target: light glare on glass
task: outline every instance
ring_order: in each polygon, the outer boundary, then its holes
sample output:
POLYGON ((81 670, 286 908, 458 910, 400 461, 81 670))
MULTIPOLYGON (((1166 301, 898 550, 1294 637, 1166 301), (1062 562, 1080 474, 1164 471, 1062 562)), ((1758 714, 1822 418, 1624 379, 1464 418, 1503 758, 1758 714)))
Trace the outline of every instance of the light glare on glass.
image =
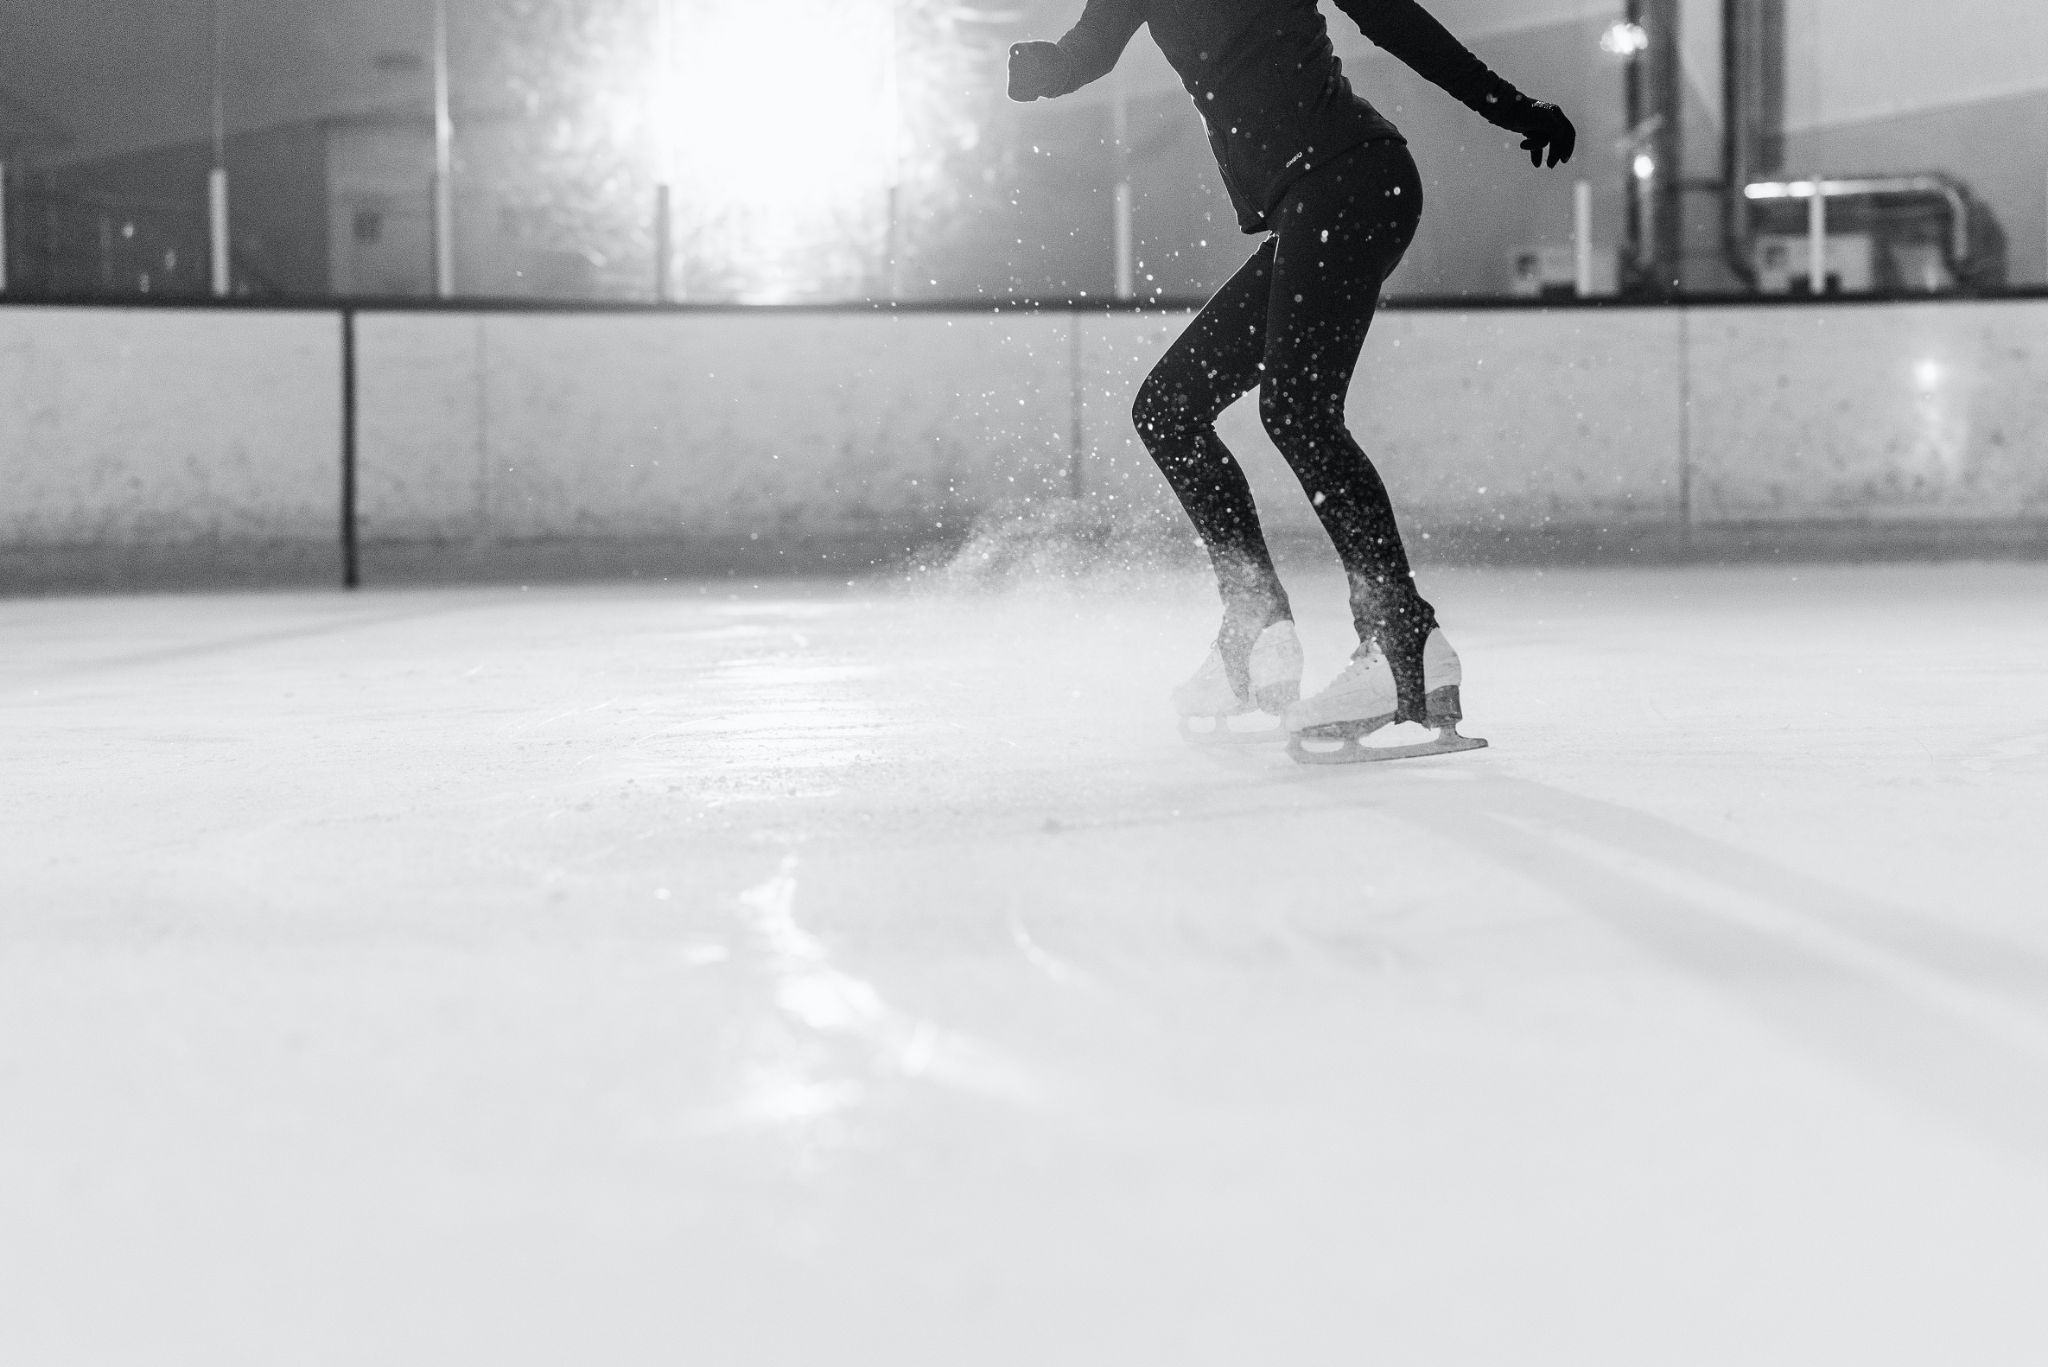
POLYGON ((1643 25, 1623 20, 1612 25, 1601 35, 1600 46, 1607 52, 1617 56, 1632 57, 1646 50, 1649 45, 1649 36, 1643 25))

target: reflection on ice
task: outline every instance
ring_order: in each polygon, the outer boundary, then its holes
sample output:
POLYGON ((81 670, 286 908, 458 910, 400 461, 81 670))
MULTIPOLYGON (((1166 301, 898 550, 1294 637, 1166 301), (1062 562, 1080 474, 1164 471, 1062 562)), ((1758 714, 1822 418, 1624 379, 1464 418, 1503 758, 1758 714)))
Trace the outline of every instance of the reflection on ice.
POLYGON ((760 948, 762 962, 771 979, 776 1008, 806 1031, 847 1048, 819 1049, 817 1039, 803 1039, 793 1051, 777 1045, 778 1058, 754 1071, 746 1098, 735 1109, 740 1123, 799 1124, 857 1105, 867 1098, 869 1082, 891 1079, 923 1080, 1016 1103, 1031 1101, 1034 1090, 1021 1070, 981 1043, 891 1006, 873 984, 833 966, 823 942, 800 926, 793 913, 798 885, 795 856, 787 856, 774 876, 740 896, 739 907, 760 948))

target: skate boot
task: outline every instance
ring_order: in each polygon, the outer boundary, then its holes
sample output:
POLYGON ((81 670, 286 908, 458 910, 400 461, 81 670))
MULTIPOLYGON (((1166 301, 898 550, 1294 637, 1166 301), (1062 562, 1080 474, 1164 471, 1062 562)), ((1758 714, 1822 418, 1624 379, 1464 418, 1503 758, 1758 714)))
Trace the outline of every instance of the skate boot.
POLYGON ((1460 736, 1462 671, 1460 661, 1440 629, 1431 629, 1422 648, 1423 716, 1403 717, 1394 671, 1377 644, 1362 645, 1347 668, 1324 691, 1289 708, 1284 715, 1292 757, 1303 764, 1351 764, 1461 752, 1486 747, 1486 740, 1460 736), (1371 746, 1363 743, 1366 737, 1399 720, 1416 720, 1438 731, 1434 740, 1411 745, 1371 746))
POLYGON ((1184 739, 1203 744, 1263 741, 1285 736, 1283 727, 1267 725, 1247 730, 1232 729, 1229 719, 1259 712, 1278 717, 1299 698, 1304 658, 1292 621, 1284 618, 1265 627, 1255 639, 1247 661, 1243 689, 1234 681, 1219 640, 1194 675, 1174 690, 1173 699, 1184 739))

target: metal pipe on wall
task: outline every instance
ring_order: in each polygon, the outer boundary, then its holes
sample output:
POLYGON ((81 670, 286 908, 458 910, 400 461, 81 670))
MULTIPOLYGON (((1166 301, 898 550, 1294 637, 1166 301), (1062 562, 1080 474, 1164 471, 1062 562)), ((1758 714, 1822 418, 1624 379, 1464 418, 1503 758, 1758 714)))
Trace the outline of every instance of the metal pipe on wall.
POLYGON ((1754 151, 1747 106, 1751 71, 1749 33, 1754 0, 1723 0, 1722 33, 1723 132, 1723 174, 1725 183, 1722 230, 1724 256, 1739 278, 1754 285, 1754 271, 1748 260, 1749 219, 1746 185, 1755 178, 1754 151))
POLYGON ((452 149, 453 129, 450 100, 447 9, 445 0, 435 0, 433 8, 433 101, 434 109, 433 256, 435 294, 446 299, 455 294, 454 238, 452 180, 452 149))
POLYGON ((672 302, 677 294, 674 269, 673 183, 676 171, 675 32, 673 0, 656 0, 656 84, 653 111, 655 155, 657 159, 655 206, 655 296, 658 303, 672 302))
POLYGON ((208 179, 208 212, 211 290, 216 297, 224 297, 232 292, 231 271, 229 185, 225 156, 225 27, 222 14, 222 0, 211 0, 209 15, 211 47, 211 99, 210 122, 212 161, 208 179))
POLYGON ((1681 0, 1645 0, 1652 44, 1644 55, 1651 87, 1654 115, 1659 121, 1651 142, 1657 170, 1650 184, 1651 210, 1655 247, 1652 257, 1656 294, 1665 295, 1681 290, 1680 265, 1683 253, 1683 129, 1684 79, 1681 63, 1681 0))
POLYGON ((230 210, 228 173, 225 168, 216 166, 208 174, 208 215, 211 256, 210 265, 212 293, 219 298, 231 294, 230 210))
POLYGON ((673 253, 671 187, 666 183, 656 185, 655 230, 655 294, 657 302, 670 302, 673 297, 671 270, 673 253))
POLYGON ((901 61, 901 20, 899 0, 888 0, 886 11, 888 21, 884 47, 885 65, 882 102, 886 131, 885 165, 887 181, 885 200, 885 262, 887 295, 892 300, 902 298, 904 290, 902 214, 903 188, 901 61))
POLYGON ((1778 171, 1782 160, 1785 41, 1785 0, 1723 0, 1723 167, 1725 198, 1722 229, 1724 261, 1737 277, 1753 286, 1756 278, 1747 187, 1761 177, 1778 171))
POLYGON ((1591 182, 1583 179, 1575 183, 1574 196, 1575 293, 1582 298, 1589 297, 1594 293, 1593 188, 1591 182))
POLYGON ((1629 187, 1631 194, 1629 224, 1631 284, 1635 292, 1665 298, 1681 287, 1679 268, 1682 247, 1684 181, 1682 159, 1683 76, 1680 59, 1681 35, 1681 0, 1627 0, 1626 21, 1641 30, 1642 46, 1632 55, 1625 80, 1629 187))
POLYGON ((1133 218, 1134 209, 1129 165, 1128 86, 1120 71, 1113 78, 1112 118, 1113 150, 1115 170, 1114 205, 1115 296, 1119 299, 1135 298, 1135 272, 1133 218))

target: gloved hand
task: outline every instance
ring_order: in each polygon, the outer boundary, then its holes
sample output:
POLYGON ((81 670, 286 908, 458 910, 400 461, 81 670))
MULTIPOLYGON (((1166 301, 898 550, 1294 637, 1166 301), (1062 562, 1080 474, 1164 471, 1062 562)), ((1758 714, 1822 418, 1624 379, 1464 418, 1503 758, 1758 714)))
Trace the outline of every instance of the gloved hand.
POLYGON ((1513 104, 1494 121, 1500 126, 1525 136, 1520 147, 1531 155, 1532 166, 1542 166, 1547 150, 1549 167, 1555 167, 1570 160, 1575 149, 1576 130, 1570 119, 1554 104, 1524 99, 1513 104))
POLYGON ((1055 43, 1044 41, 1029 41, 1012 44, 1009 56, 1008 97, 1014 101, 1027 102, 1053 94, 1064 71, 1064 57, 1055 43))

